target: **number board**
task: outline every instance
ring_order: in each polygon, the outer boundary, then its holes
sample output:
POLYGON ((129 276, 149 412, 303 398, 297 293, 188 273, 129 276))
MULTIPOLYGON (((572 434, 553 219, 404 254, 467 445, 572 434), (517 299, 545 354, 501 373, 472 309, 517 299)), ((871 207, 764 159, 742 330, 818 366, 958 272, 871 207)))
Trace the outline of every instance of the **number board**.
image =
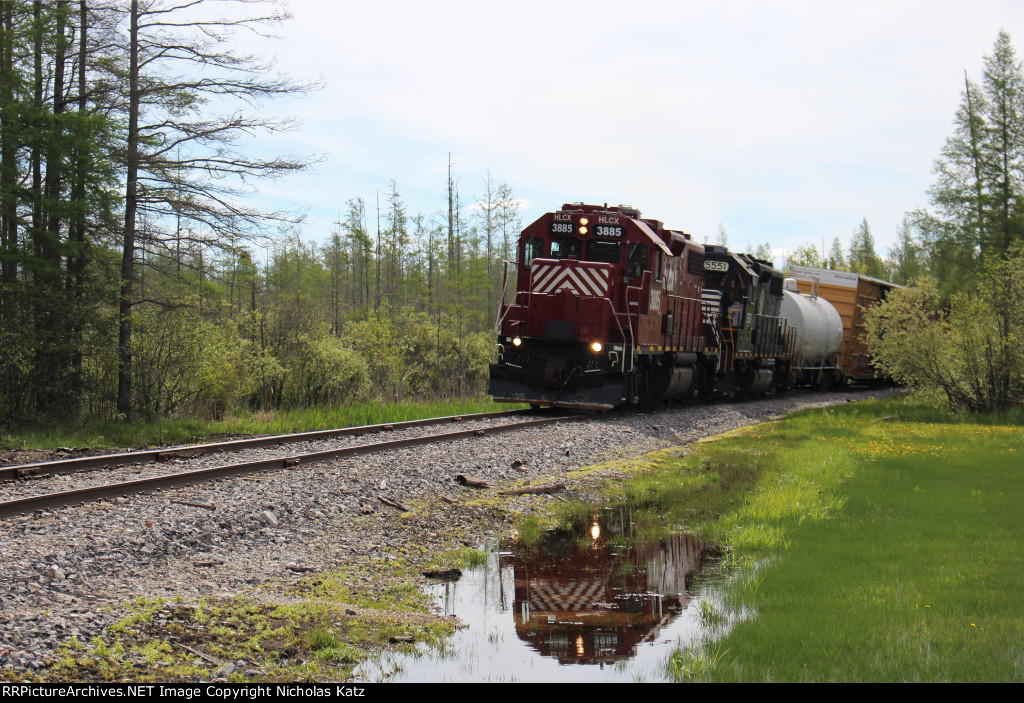
POLYGON ((593 229, 593 233, 595 237, 623 238, 624 234, 622 226, 604 225, 598 224, 593 229))
POLYGON ((721 261, 705 260, 704 265, 705 270, 721 272, 728 272, 729 267, 727 262, 721 261))
POLYGON ((575 234, 574 224, 570 222, 551 222, 549 226, 549 233, 554 234, 575 234))

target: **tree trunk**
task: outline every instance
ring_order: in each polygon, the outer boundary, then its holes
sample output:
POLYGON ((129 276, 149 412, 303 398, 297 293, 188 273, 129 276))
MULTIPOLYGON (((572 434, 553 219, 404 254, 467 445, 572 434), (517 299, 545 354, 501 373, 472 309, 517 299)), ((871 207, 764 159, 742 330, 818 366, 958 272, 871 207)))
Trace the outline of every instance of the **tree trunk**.
POLYGON ((139 161, 138 131, 140 98, 138 80, 138 18, 138 0, 131 0, 129 55, 129 109, 127 131, 125 206, 125 221, 123 235, 123 250, 119 297, 118 385, 117 410, 127 420, 131 420, 132 406, 131 381, 132 292, 134 276, 134 259, 137 200, 137 181, 139 161))
MULTIPOLYGON (((79 414, 83 389, 82 364, 82 326, 80 316, 77 312, 83 296, 83 277, 85 266, 85 214, 86 210, 85 195, 85 186, 87 175, 87 164, 82 136, 76 138, 75 168, 71 193, 72 215, 68 235, 69 244, 67 258, 68 277, 67 281, 68 297, 72 304, 72 314, 71 341, 72 349, 70 386, 74 404, 73 414, 79 414)), ((87 31, 88 13, 86 0, 80 0, 79 11, 78 118, 84 122, 87 109, 86 65, 87 61, 87 31)))
POLYGON ((16 105, 14 99, 13 37, 14 33, 13 0, 4 0, 0 31, 0 215, 2 242, 0 250, 0 322, 7 316, 7 303, 10 298, 17 274, 18 248, 17 213, 17 197, 15 190, 17 175, 17 160, 14 139, 17 122, 16 105))
POLYGON ((975 126, 975 119, 970 90, 970 84, 965 70, 965 89, 967 104, 967 115, 971 144, 971 155, 974 174, 975 204, 977 210, 978 224, 978 243, 982 258, 986 255, 985 238, 985 220, 983 206, 983 183, 981 169, 981 158, 975 126))

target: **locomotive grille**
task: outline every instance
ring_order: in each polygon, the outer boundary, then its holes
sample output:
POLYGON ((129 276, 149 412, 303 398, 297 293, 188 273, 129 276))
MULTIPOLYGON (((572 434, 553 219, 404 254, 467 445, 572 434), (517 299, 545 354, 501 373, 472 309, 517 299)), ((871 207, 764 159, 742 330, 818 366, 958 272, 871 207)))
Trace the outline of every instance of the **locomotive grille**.
POLYGON ((689 273, 700 275, 704 275, 704 266, 705 258, 704 254, 694 251, 689 255, 688 264, 688 269, 689 273))

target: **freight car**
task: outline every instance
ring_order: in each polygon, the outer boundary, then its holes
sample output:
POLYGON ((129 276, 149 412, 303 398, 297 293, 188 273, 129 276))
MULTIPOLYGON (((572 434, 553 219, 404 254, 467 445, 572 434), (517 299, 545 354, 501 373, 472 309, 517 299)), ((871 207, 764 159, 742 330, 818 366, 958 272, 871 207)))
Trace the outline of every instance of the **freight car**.
MULTIPOLYGON (((833 309, 827 332, 835 346, 832 354, 819 361, 805 358, 797 361, 798 377, 819 386, 850 382, 879 381, 883 375, 870 364, 864 324, 865 312, 885 299, 889 291, 900 286, 886 281, 860 274, 795 265, 789 274, 801 296, 794 296, 820 304, 824 303, 833 309), (840 336, 834 336, 837 324, 840 328, 840 336)), ((788 315, 791 323, 797 316, 787 307, 783 314, 788 315)))
MULTIPOLYGON (((769 262, 695 243, 689 233, 665 228, 660 221, 641 217, 639 210, 624 206, 569 204, 536 220, 521 233, 514 271, 515 293, 504 293, 496 322, 497 352, 490 369, 489 393, 498 401, 586 409, 609 409, 626 403, 702 396, 768 393, 787 386, 794 334, 780 313, 784 278, 769 262)), ((505 289, 512 277, 506 267, 505 289)))

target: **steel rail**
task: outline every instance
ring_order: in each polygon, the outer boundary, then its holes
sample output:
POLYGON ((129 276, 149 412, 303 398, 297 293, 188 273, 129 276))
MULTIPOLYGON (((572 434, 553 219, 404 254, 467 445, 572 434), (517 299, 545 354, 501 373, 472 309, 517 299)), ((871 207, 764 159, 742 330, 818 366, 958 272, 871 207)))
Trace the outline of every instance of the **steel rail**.
POLYGON ((552 424, 583 419, 581 415, 532 420, 489 428, 468 430, 342 448, 215 467, 60 492, 18 499, 0 503, 0 518, 8 517, 45 509, 79 504, 100 499, 134 494, 170 487, 195 484, 227 477, 259 472, 293 468, 297 466, 322 462, 326 460, 372 454, 396 449, 481 436, 493 435, 552 424))
POLYGON ((75 472, 93 469, 114 468, 131 464, 155 461, 166 461, 176 458, 190 458, 211 452, 228 452, 267 446, 318 440, 351 435, 360 436, 366 434, 448 423, 488 419, 531 412, 519 410, 506 410, 493 412, 448 416, 435 418, 288 434, 257 437, 194 445, 98 455, 16 465, 0 466, 0 481, 75 472))

